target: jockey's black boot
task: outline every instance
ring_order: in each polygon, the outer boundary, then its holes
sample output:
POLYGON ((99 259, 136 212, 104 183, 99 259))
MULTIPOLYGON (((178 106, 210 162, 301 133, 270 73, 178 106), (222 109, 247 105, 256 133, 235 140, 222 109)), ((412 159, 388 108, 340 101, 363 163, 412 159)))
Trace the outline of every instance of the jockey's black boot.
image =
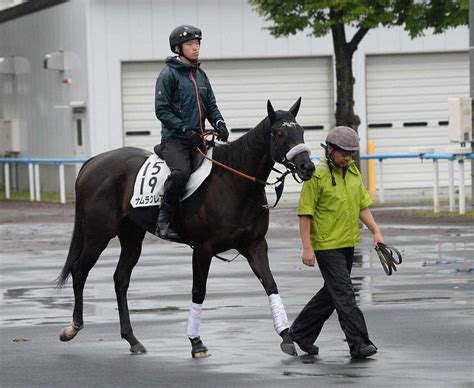
POLYGON ((160 209, 155 233, 159 237, 168 240, 179 240, 179 236, 176 231, 173 230, 170 224, 173 217, 174 209, 173 207, 165 203, 160 209))

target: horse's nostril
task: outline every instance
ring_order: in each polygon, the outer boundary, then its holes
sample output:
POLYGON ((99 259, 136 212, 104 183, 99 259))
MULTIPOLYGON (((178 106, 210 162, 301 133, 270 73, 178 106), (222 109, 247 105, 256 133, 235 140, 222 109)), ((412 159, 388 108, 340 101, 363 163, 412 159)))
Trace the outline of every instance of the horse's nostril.
POLYGON ((302 163, 300 164, 300 168, 302 171, 306 171, 310 172, 314 171, 314 167, 315 168, 313 163, 302 163))

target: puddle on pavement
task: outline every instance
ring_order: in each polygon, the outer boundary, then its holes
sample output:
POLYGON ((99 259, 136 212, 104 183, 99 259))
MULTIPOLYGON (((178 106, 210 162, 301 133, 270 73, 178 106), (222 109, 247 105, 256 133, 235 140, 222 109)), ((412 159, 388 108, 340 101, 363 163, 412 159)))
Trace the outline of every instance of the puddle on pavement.
POLYGON ((319 377, 324 377, 345 378, 363 378, 372 377, 369 375, 346 374, 322 373, 300 372, 298 372, 284 371, 283 376, 298 376, 319 377))
POLYGON ((135 309, 129 309, 130 314, 135 313, 173 313, 183 311, 187 311, 187 309, 176 307, 178 306, 164 306, 166 307, 156 308, 135 309))

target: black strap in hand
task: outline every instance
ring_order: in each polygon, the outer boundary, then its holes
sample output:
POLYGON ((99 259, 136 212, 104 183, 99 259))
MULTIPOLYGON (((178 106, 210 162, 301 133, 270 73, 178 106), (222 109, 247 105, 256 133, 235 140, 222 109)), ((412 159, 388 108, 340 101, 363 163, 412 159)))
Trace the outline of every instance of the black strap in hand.
POLYGON ((392 270, 396 272, 397 270, 395 264, 402 264, 402 256, 400 252, 395 248, 386 244, 379 242, 375 248, 380 260, 385 273, 389 276, 392 274, 392 270), (396 255, 399 260, 395 259, 394 255, 396 255))

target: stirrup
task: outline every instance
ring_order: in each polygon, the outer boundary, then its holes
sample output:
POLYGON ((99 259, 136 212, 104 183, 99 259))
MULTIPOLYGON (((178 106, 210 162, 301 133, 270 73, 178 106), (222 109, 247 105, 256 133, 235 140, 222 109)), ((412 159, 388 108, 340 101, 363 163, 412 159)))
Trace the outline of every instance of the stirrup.
POLYGON ((180 241, 180 238, 177 232, 172 229, 169 224, 165 228, 161 229, 158 225, 154 234, 161 238, 167 240, 176 241, 180 241))

